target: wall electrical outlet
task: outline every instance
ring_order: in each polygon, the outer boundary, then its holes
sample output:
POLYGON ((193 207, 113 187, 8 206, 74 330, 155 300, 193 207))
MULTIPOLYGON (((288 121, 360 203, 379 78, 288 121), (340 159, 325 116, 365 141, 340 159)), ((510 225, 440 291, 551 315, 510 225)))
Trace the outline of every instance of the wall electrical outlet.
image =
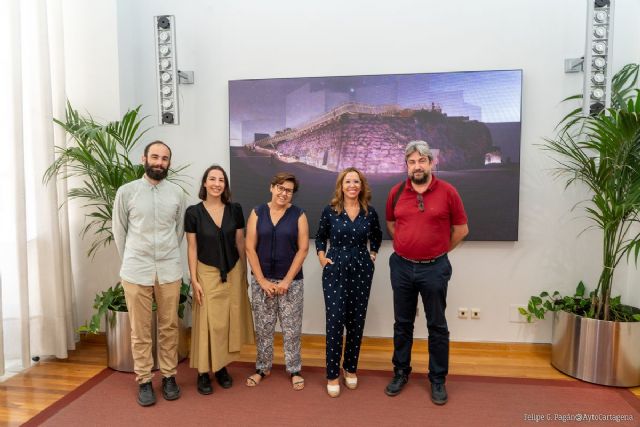
POLYGON ((471 308, 471 318, 474 319, 480 319, 480 309, 478 308, 471 308))
POLYGON ((465 319, 468 317, 468 312, 469 312, 468 308, 464 307, 460 307, 459 309, 458 307, 458 318, 465 319))

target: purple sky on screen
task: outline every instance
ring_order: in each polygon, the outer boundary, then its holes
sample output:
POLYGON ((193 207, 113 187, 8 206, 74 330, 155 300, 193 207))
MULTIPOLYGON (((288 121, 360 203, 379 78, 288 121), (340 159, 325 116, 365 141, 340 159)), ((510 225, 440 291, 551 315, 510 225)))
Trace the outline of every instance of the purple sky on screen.
POLYGON ((522 74, 521 70, 504 70, 500 71, 487 71, 365 76, 348 76, 305 78, 287 78, 229 81, 230 107, 230 127, 231 145, 240 145, 240 141, 247 143, 249 134, 262 132, 272 134, 276 131, 299 126, 346 102, 352 102, 374 105, 396 105, 409 108, 437 106, 449 116, 464 116, 487 123, 498 122, 520 122, 522 74))

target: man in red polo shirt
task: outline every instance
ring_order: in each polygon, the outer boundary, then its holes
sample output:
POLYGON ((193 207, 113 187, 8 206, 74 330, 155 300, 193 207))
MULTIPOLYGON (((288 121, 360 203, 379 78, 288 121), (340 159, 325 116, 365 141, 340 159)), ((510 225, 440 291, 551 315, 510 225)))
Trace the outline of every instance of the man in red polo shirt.
POLYGON ((392 238, 394 251, 389 260, 391 281, 394 298, 394 352, 392 361, 394 366, 394 377, 384 390, 389 397, 399 394, 408 381, 411 370, 411 354, 418 295, 422 297, 424 309, 427 318, 429 355, 429 379, 431 383, 431 399, 436 404, 441 405, 447 402, 448 396, 444 385, 448 371, 449 345, 449 333, 445 315, 447 286, 453 270, 446 254, 457 246, 468 233, 467 219, 461 198, 452 185, 432 175, 433 157, 427 143, 423 141, 411 141, 404 150, 409 179, 392 187, 387 201, 386 210, 387 227, 392 238))

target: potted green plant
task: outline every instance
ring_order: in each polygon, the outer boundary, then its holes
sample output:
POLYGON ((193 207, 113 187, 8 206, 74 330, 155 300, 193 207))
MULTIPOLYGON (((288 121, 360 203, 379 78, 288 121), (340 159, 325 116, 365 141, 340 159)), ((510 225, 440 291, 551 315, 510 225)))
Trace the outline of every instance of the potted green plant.
MULTIPOLYGON (((131 346, 128 311, 125 299, 124 290, 119 281, 116 285, 96 294, 93 306, 95 312, 87 323, 79 328, 77 332, 93 334, 99 334, 102 320, 106 318, 106 328, 108 359, 108 366, 116 370, 127 372, 134 372, 134 363, 131 351, 131 346)), ((178 356, 180 361, 188 356, 188 339, 186 327, 183 321, 186 307, 192 305, 192 298, 190 294, 190 285, 183 282, 180 289, 180 296, 178 310, 180 320, 179 331, 178 356)), ((154 339, 152 350, 154 365, 153 369, 158 369, 157 336, 156 318, 154 314, 152 321, 152 335, 154 339)), ((155 302, 153 308, 155 315, 155 302)))
MULTIPOLYGON (((584 184, 590 191, 589 198, 577 206, 583 207, 592 228, 602 232, 602 269, 595 289, 589 292, 581 280, 573 296, 564 296, 558 291, 551 293, 545 291, 529 300, 527 308, 519 310, 530 322, 533 317, 543 319, 546 312, 553 311, 552 364, 564 373, 586 381, 602 384, 628 387, 640 385, 640 309, 622 303, 620 296, 612 296, 614 273, 620 262, 634 260, 636 266, 640 249, 640 234, 636 227, 639 222, 640 206, 640 93, 635 87, 638 79, 638 64, 628 64, 614 77, 612 87, 612 107, 594 115, 582 118, 579 108, 573 111, 561 121, 559 135, 543 143, 543 149, 549 151, 557 165, 554 171, 556 176, 565 179, 566 187, 584 184)), ((582 98, 575 96, 567 99, 582 98)))
MULTIPOLYGON (((90 320, 86 323, 78 328, 78 332, 85 333, 96 334, 100 333, 102 320, 106 315, 107 321, 111 324, 115 323, 115 312, 128 312, 125 299, 124 290, 120 281, 114 286, 109 288, 105 291, 100 292, 95 296, 93 307, 95 311, 90 320)), ((190 284, 182 282, 178 310, 179 318, 183 319, 186 307, 192 305, 192 298, 190 294, 190 284)))
MULTIPOLYGON (((106 247, 113 241, 111 225, 113 204, 118 187, 143 177, 145 167, 131 161, 131 152, 149 128, 141 128, 145 117, 140 117, 140 106, 126 112, 120 120, 104 124, 79 113, 67 102, 65 120, 54 119, 54 122, 65 130, 73 143, 66 147, 56 147, 56 160, 49 166, 43 178, 44 183, 56 178, 64 179, 75 178, 73 182, 76 186, 67 191, 68 198, 80 200, 86 211, 86 223, 82 230, 82 237, 93 237, 87 256, 93 257, 99 249, 106 247)), ((116 370, 133 371, 128 314, 122 288, 119 284, 95 295, 94 307, 96 311, 89 323, 79 328, 80 332, 97 333, 100 329, 101 319, 106 316, 106 328, 109 366, 116 370)), ((168 179, 181 184, 182 180, 181 173, 187 166, 171 169, 168 179)), ((189 289, 188 285, 183 284, 181 291, 180 319, 182 319, 189 289)), ((186 358, 186 343, 179 346, 180 356, 186 358)), ((181 338, 186 342, 185 323, 181 322, 181 338)))

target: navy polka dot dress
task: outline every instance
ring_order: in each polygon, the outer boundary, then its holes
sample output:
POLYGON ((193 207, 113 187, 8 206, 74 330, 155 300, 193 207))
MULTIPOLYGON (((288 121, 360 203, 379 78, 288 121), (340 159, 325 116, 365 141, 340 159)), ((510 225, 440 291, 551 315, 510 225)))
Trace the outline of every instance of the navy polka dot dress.
POLYGON ((374 265, 369 252, 378 252, 381 243, 382 235, 378 216, 374 208, 369 205, 367 213, 363 208, 352 222, 345 210, 339 214, 329 205, 323 209, 315 242, 317 251, 326 251, 326 257, 332 260, 333 264, 327 263, 323 269, 322 280, 326 313, 326 355, 327 379, 331 380, 339 377, 343 343, 343 333, 346 328, 346 339, 342 366, 347 372, 356 373, 374 269, 374 265), (329 241, 329 249, 327 252, 327 241, 329 241), (370 251, 366 248, 369 241, 370 251))

